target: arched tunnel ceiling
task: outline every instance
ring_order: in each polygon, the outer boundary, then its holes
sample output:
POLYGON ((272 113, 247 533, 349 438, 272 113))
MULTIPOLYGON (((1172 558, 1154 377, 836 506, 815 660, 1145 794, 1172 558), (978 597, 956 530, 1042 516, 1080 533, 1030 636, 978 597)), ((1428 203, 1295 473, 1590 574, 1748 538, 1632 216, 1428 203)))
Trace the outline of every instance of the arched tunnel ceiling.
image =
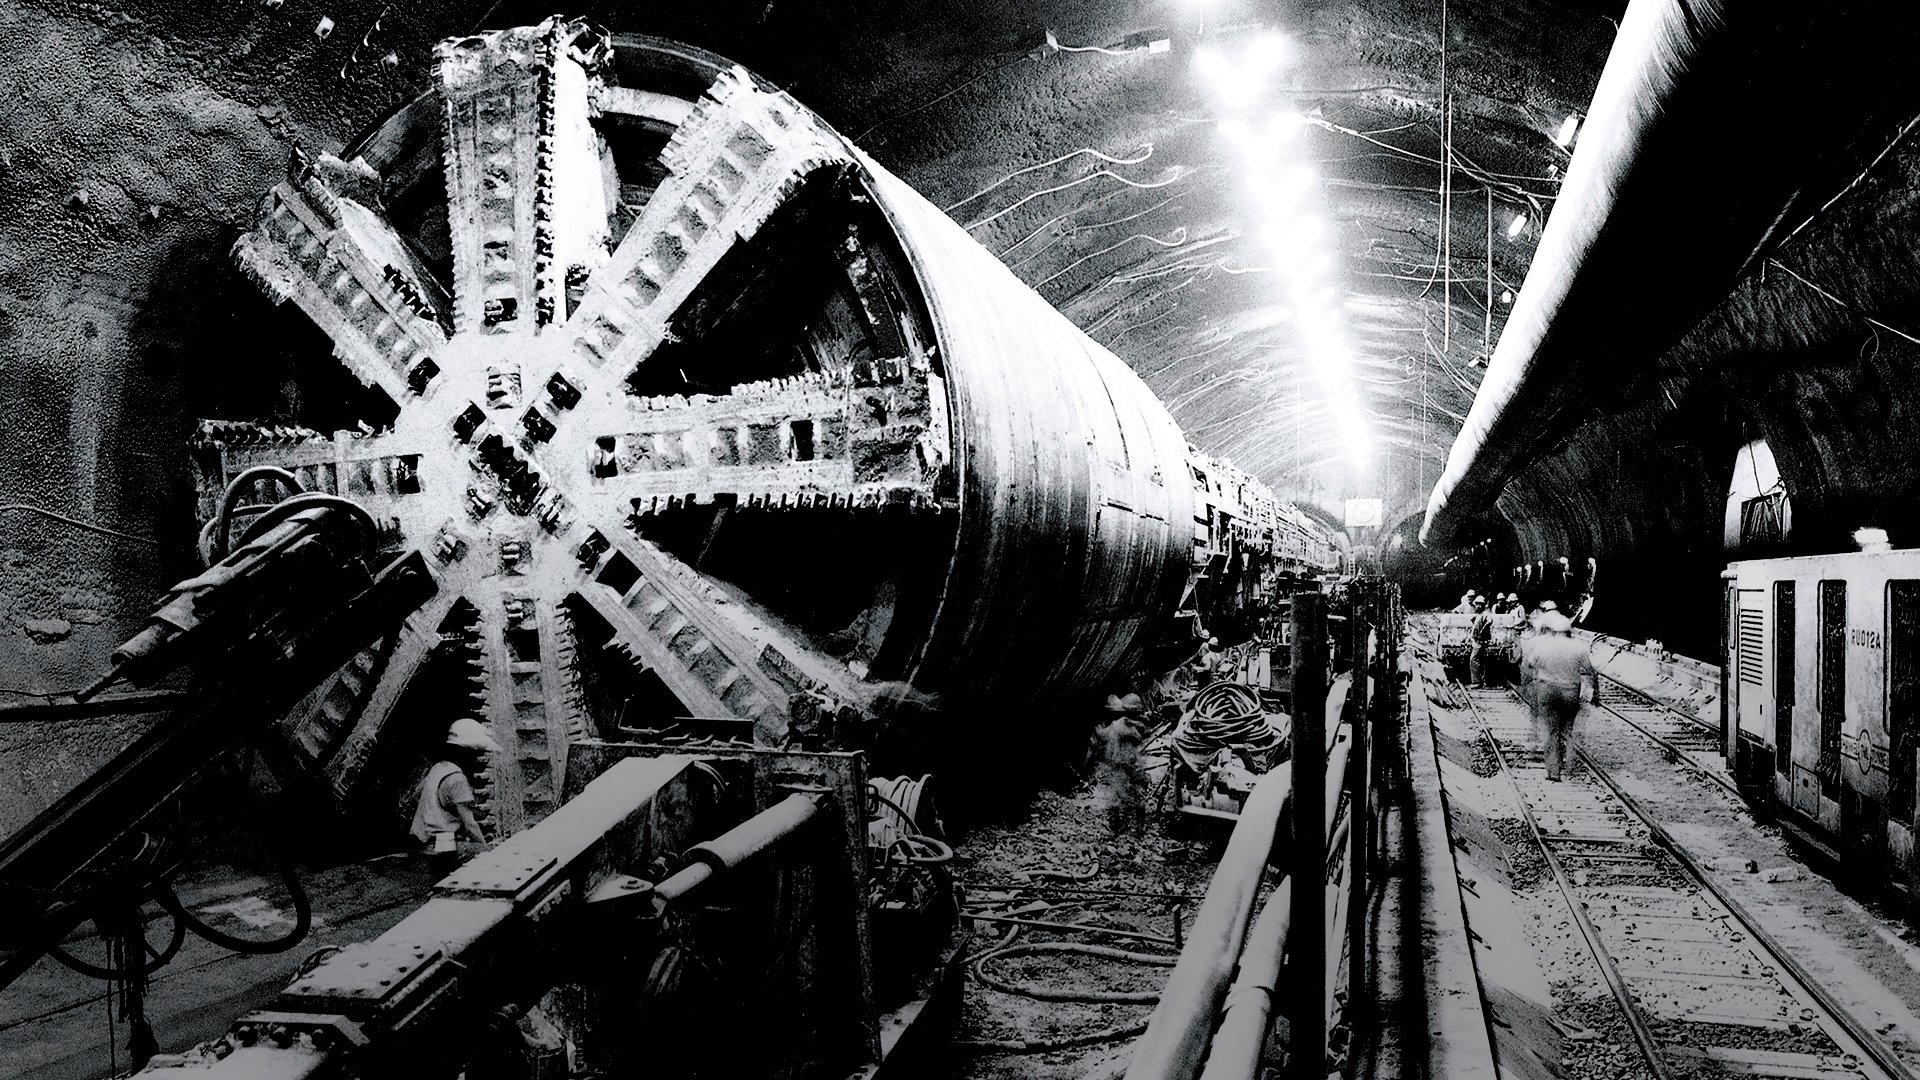
MULTIPOLYGON (((1517 290, 1566 155, 1552 135, 1591 96, 1621 4, 1515 0, 1459 6, 1449 14, 1446 59, 1455 159, 1451 237, 1441 232, 1441 9, 1415 0, 1265 6, 1228 0, 1166 0, 1150 4, 788 4, 758 0, 650 7, 583 2, 572 11, 614 29, 681 38, 737 60, 788 90, 941 205, 1040 292, 1144 375, 1199 446, 1230 458, 1292 498, 1336 510, 1347 495, 1384 495, 1396 509, 1421 503, 1472 397, 1486 334, 1499 335, 1505 290, 1517 290), (1353 467, 1317 378, 1279 262, 1264 242, 1248 175, 1215 122, 1228 115, 1195 59, 1205 45, 1232 55, 1265 30, 1284 35, 1288 55, 1245 116, 1302 115, 1305 126, 1278 166, 1304 165, 1329 229, 1295 261, 1325 252, 1352 359, 1353 386, 1377 447, 1366 470, 1353 467), (1065 47, 1171 38, 1170 52, 1048 49, 1047 30, 1065 47), (1486 309, 1489 190, 1492 209, 1492 315, 1486 309), (1504 226, 1522 212, 1531 224, 1510 240, 1504 226), (1452 282, 1442 273, 1441 246, 1451 249, 1452 282)), ((57 354, 121 350, 101 363, 105 407, 43 421, 93 459, 63 467, 100 505, 121 504, 145 533, 179 527, 131 493, 152 490, 167 454, 128 443, 176 445, 192 415, 256 416, 285 401, 284 342, 220 340, 208 328, 251 301, 220 285, 156 312, 152 298, 181 276, 221 276, 228 233, 283 166, 287 143, 332 150, 421 85, 434 40, 478 28, 536 21, 546 8, 457 2, 420 8, 306 0, 217 10, 156 0, 105 7, 7 0, 11 38, 45 43, 4 62, 18 91, 0 106, 9 145, 0 161, 0 200, 15 238, 0 307, 61 325, 59 350, 9 339, 19 393, 31 397, 35 370, 68 379, 57 354), (144 394, 146 430, 124 434, 123 395, 144 394), (225 353, 233 344, 259 351, 246 364, 225 353), (76 319, 95 331, 69 342, 76 319)))

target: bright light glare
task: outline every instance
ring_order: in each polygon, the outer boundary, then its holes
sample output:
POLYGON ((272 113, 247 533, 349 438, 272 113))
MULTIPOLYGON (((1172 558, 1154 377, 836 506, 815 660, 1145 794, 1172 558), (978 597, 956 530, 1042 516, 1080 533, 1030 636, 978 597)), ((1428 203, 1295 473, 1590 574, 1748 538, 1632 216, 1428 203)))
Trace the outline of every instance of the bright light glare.
POLYGON ((1295 47, 1287 37, 1269 31, 1230 50, 1211 45, 1194 50, 1194 65, 1225 117, 1216 125, 1221 137, 1234 149, 1259 217, 1254 234, 1271 255, 1271 269, 1282 275, 1289 307, 1273 309, 1275 321, 1292 320, 1303 360, 1320 383, 1329 418, 1355 469, 1367 469, 1373 453, 1373 439, 1352 370, 1355 361, 1344 332, 1341 292, 1332 281, 1337 262, 1326 246, 1334 239, 1329 223, 1311 209, 1318 204, 1319 179, 1312 169, 1299 162, 1302 133, 1310 121, 1289 110, 1265 111, 1257 125, 1246 119, 1276 76, 1293 58, 1295 47))
POLYGON ((1268 73, 1274 71, 1292 55, 1291 43, 1279 33, 1269 32, 1260 35, 1248 43, 1243 50, 1243 64, 1268 73))
POLYGON ((1571 114, 1563 121, 1555 138, 1555 142, 1564 149, 1571 146, 1579 127, 1579 117, 1575 114, 1571 114))
POLYGON ((1514 216, 1505 233, 1509 239, 1518 237, 1528 224, 1528 217, 1525 213, 1514 216))
POLYGON ((1267 33, 1253 39, 1241 47, 1237 57, 1230 57, 1218 47, 1204 46, 1195 51, 1195 64, 1224 104, 1236 110, 1252 105, 1291 54, 1291 44, 1278 33, 1267 33))

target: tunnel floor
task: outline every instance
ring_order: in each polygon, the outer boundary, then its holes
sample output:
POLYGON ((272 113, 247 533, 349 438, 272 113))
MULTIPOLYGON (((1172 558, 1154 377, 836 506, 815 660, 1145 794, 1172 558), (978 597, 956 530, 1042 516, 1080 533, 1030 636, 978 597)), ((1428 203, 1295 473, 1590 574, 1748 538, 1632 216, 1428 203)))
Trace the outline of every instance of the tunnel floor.
MULTIPOLYGON (((1114 935, 1023 926, 1009 944, 1093 943, 1143 955, 1164 954, 1171 963, 1176 922, 1184 935, 1212 875, 1227 830, 1200 828, 1167 810, 1155 814, 1150 796, 1141 840, 1113 837, 1106 820, 1107 798, 1090 782, 1067 794, 1041 792, 1022 821, 975 832, 959 850, 968 910, 997 917, 1104 927, 1164 939, 1158 942, 1114 935)), ((1096 1037, 1102 1032, 1144 1026, 1153 1003, 1049 1001, 984 985, 970 981, 957 1037, 964 1056, 956 1057, 952 1075, 967 1080, 1075 1080, 1128 1052, 1133 1039, 1124 1037, 1052 1050, 1015 1048, 1016 1042, 1038 1047, 1096 1037)), ((1069 992, 1155 993, 1165 980, 1167 967, 1094 955, 1042 953, 993 962, 985 974, 1003 983, 1069 992)), ((997 949, 1015 925, 978 921, 971 956, 997 949)))
MULTIPOLYGON (((1469 929, 1478 938, 1476 960, 1497 1056, 1507 1068, 1529 1059, 1569 1079, 1653 1076, 1639 1042, 1649 1043, 1667 1075, 1888 1075, 1847 1052, 1848 1039, 1820 1005, 1795 986, 1801 975, 1907 1069, 1920 1064, 1920 950, 1900 912, 1851 895, 1804 861, 1777 827, 1759 821, 1731 790, 1718 759, 1675 754, 1611 709, 1583 705, 1575 739, 1589 759, 1573 763, 1562 783, 1547 783, 1538 735, 1519 699, 1505 686, 1471 690, 1440 675, 1438 665, 1426 663, 1433 724, 1469 929), (1616 983, 1632 996, 1642 1035, 1620 1005, 1616 983), (1660 844, 1653 830, 1663 830, 1699 876, 1660 844)), ((1603 700, 1621 706, 1618 687, 1603 700)))

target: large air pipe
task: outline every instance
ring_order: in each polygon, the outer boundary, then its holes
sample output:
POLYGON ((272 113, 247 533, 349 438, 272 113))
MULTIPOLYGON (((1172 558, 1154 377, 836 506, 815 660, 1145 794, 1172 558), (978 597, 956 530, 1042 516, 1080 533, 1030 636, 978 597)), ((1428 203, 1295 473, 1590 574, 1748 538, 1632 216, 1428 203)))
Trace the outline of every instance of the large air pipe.
POLYGON ((1669 347, 1851 179, 1920 100, 1920 84, 1909 75, 1920 11, 1904 0, 1798 5, 1735 3, 1730 0, 1632 0, 1622 20, 1557 202, 1475 401, 1430 498, 1422 541, 1447 544, 1466 521, 1490 508, 1511 476, 1548 452, 1574 426, 1648 377, 1669 347))

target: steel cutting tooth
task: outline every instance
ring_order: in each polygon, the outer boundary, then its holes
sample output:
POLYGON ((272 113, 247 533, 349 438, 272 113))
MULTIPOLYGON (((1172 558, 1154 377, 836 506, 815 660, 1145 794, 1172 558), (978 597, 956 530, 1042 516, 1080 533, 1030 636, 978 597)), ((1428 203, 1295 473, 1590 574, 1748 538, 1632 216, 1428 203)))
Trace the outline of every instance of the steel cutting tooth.
POLYGON ((306 695, 277 725, 280 738, 306 768, 324 767, 353 727, 354 721, 372 695, 396 645, 395 639, 389 636, 361 651, 306 695))
POLYGON ((258 227, 240 237, 232 251, 239 267, 276 301, 292 300, 332 339, 336 356, 364 383, 380 388, 396 401, 405 399, 411 381, 438 367, 433 357, 446 343, 447 302, 431 274, 421 266, 377 209, 380 178, 362 163, 325 156, 301 169, 299 179, 275 187, 258 227))
POLYGON ((724 73, 676 130, 660 159, 668 174, 625 234, 607 265, 590 274, 582 301, 570 324, 573 352, 582 363, 622 379, 664 339, 667 320, 732 245, 753 235, 810 171, 848 159, 838 140, 820 128, 785 95, 761 91, 742 68, 724 73))
POLYGON ((437 76, 446 109, 445 168, 454 259, 455 324, 460 331, 525 333, 563 318, 567 277, 584 277, 604 260, 608 236, 601 140, 591 127, 593 73, 602 48, 597 36, 577 22, 553 21, 440 43, 436 51, 437 76))
POLYGON ((754 720, 760 737, 773 743, 783 736, 789 696, 792 690, 767 670, 768 642, 754 640, 734 624, 707 584, 680 563, 651 545, 628 537, 599 534, 604 552, 584 571, 577 595, 614 628, 613 644, 653 671, 694 715, 737 717, 754 720))
POLYGON ((845 371, 742 385, 727 394, 647 398, 631 400, 619 432, 599 434, 587 454, 593 487, 630 513, 643 516, 727 496, 747 507, 865 507, 906 504, 927 507, 937 504, 936 485, 950 451, 931 419, 929 373, 902 364, 899 381, 881 385, 854 386, 845 371))
MULTIPOLYGON (((380 524, 396 535, 404 535, 403 523, 412 516, 409 507, 448 482, 444 475, 436 477, 428 460, 435 447, 424 439, 392 434, 367 435, 357 432, 340 432, 328 437, 299 428, 303 435, 275 438, 212 438, 204 427, 197 444, 200 523, 215 517, 229 480, 258 465, 277 467, 292 473, 304 491, 345 496, 364 506, 380 524)), ((272 481, 255 481, 253 492, 242 495, 240 505, 273 501, 284 494, 272 481)), ((409 543, 426 544, 428 536, 405 536, 409 543)), ((230 426, 222 434, 235 436, 230 426)))
POLYGON ((459 596, 444 588, 429 603, 415 612, 408 620, 391 649, 371 691, 358 710, 350 727, 323 768, 330 786, 343 805, 351 799, 354 788, 393 719, 397 707, 409 685, 442 641, 442 626, 459 596))
POLYGON ((586 720, 574 672, 568 666, 572 656, 570 629, 560 599, 566 595, 549 589, 550 582, 539 575, 500 578, 468 592, 480 614, 475 632, 484 679, 485 712, 488 723, 502 749, 494 762, 494 812, 500 829, 511 833, 538 821, 557 807, 562 793, 565 752, 569 739, 586 732, 586 720))

